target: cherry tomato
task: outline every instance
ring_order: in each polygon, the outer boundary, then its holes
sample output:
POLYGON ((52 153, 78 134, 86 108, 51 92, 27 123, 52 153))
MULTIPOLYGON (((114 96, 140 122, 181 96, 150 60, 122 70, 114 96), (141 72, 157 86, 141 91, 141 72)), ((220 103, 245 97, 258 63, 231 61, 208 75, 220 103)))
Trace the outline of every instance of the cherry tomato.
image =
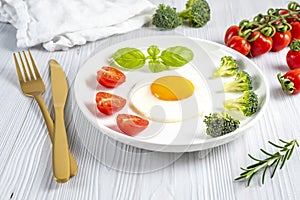
POLYGON ((286 57, 286 61, 290 69, 293 69, 300 68, 300 40, 294 40, 290 45, 290 49, 287 54, 286 57))
POLYGON ((227 46, 228 41, 234 36, 237 36, 238 34, 239 28, 240 30, 239 26, 235 25, 233 25, 229 27, 226 32, 225 34, 224 41, 224 42, 227 46))
POLYGON ((289 13, 289 11, 285 9, 283 9, 279 11, 279 15, 284 15, 289 13))
POLYGON ((149 123, 149 121, 138 116, 127 114, 119 114, 116 119, 119 129, 127 135, 131 136, 135 136, 136 135, 145 129, 146 129, 149 123))
MULTIPOLYGON (((300 18, 300 15, 298 14, 293 14, 291 13, 289 17, 285 17, 286 21, 289 23, 297 21, 298 20, 294 18, 300 18)), ((279 13, 281 15, 285 15, 289 13, 289 11, 285 9, 284 10, 280 10, 279 13)))
POLYGON ((289 71, 283 75, 280 72, 277 76, 280 83, 282 87, 283 91, 284 91, 288 94, 298 94, 300 91, 300 68, 298 68, 289 71))
POLYGON ((124 74, 119 70, 115 68, 108 66, 104 66, 98 71, 97 72, 97 79, 100 84, 108 88, 113 88, 125 82, 126 78, 124 74))
POLYGON ((124 107, 126 103, 126 99, 116 95, 104 92, 98 92, 96 95, 96 102, 98 110, 102 113, 107 114, 105 115, 110 115, 120 110, 124 107))
POLYGON ((291 32, 292 36, 292 40, 299 39, 300 39, 300 22, 298 21, 294 21, 296 22, 292 22, 290 23, 292 27, 291 32))
POLYGON ((291 33, 290 31, 282 32, 278 32, 278 30, 272 38, 273 42, 272 48, 271 50, 275 52, 279 51, 285 48, 290 44, 292 37, 291 33))
POLYGON ((249 54, 251 47, 250 43, 244 38, 239 36, 234 36, 228 41, 227 46, 239 52, 244 55, 245 55, 249 54))
POLYGON ((258 38, 252 42, 249 44, 251 44, 251 48, 250 55, 253 57, 255 57, 263 54, 268 52, 272 49, 273 43, 273 41, 271 37, 264 36, 263 34, 257 31, 256 31, 251 34, 251 38, 255 37, 258 33, 259 34, 258 38))

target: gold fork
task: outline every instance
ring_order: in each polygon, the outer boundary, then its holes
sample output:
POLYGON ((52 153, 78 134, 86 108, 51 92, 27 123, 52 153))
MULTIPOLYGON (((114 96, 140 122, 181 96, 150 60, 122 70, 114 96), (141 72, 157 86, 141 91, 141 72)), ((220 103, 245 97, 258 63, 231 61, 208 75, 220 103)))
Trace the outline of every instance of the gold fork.
MULTIPOLYGON (((22 53, 25 60, 25 63, 23 60, 22 56, 20 52, 18 52, 19 59, 21 63, 21 68, 20 66, 17 58, 16 53, 13 54, 17 72, 21 88, 24 95, 34 98, 37 102, 40 108, 46 123, 47 127, 50 137, 52 144, 54 140, 54 124, 49 112, 47 109, 44 101, 42 95, 45 91, 45 85, 39 73, 33 58, 29 50, 28 49, 28 54, 31 61, 32 70, 26 55, 24 51, 22 53)), ((70 176, 73 176, 77 174, 78 169, 77 164, 73 156, 69 150, 70 164, 70 176)), ((58 182, 64 182, 64 180, 55 180, 58 182)))

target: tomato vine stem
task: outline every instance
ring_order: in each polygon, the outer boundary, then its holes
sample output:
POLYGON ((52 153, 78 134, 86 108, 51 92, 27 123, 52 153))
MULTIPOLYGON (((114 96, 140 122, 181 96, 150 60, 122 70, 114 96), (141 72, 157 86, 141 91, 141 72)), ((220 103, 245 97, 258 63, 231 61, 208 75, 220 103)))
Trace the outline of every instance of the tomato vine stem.
POLYGON ((287 19, 293 19, 299 21, 300 21, 299 15, 300 13, 300 6, 298 3, 294 2, 290 2, 287 7, 289 9, 275 9, 271 8, 268 10, 266 15, 261 14, 261 13, 254 17, 252 21, 247 20, 245 19, 240 22, 239 25, 240 28, 238 32, 238 35, 244 38, 249 42, 253 42, 254 41, 258 38, 260 34, 253 35, 252 33, 259 31, 259 32, 268 37, 272 37, 275 35, 276 31, 282 32, 286 32, 292 29, 292 27, 290 23, 288 23, 287 19), (283 13, 286 12, 288 13, 283 13))

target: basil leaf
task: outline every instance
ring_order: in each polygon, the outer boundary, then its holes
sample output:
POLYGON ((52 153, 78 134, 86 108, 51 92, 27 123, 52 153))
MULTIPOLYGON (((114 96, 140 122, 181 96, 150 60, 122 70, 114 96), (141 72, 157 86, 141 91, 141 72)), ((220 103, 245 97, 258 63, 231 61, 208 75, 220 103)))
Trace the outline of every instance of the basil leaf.
POLYGON ((121 48, 114 53, 112 58, 121 66, 128 69, 134 69, 142 67, 145 63, 146 58, 145 56, 139 49, 135 48, 121 48))
POLYGON ((151 58, 155 60, 159 54, 160 52, 160 48, 159 50, 158 46, 154 45, 151 45, 147 50, 148 53, 151 58))
POLYGON ((160 72, 168 69, 170 67, 161 62, 157 60, 150 60, 148 64, 149 70, 154 73, 160 72))
POLYGON ((162 52, 160 57, 166 65, 176 67, 180 67, 186 64, 192 60, 194 55, 192 51, 189 48, 181 46, 177 46, 173 47, 170 47, 163 51, 162 52))

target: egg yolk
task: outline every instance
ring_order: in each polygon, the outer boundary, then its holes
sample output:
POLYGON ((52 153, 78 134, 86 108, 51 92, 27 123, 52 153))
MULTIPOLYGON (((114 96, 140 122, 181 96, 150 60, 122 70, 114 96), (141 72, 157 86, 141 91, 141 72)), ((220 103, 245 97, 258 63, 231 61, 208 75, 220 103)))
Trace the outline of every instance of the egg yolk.
POLYGON ((179 76, 165 76, 157 79, 152 83, 150 88, 153 95, 159 99, 169 101, 175 101, 184 99, 189 97, 193 95, 194 89, 194 85, 187 79, 183 77, 179 76))

